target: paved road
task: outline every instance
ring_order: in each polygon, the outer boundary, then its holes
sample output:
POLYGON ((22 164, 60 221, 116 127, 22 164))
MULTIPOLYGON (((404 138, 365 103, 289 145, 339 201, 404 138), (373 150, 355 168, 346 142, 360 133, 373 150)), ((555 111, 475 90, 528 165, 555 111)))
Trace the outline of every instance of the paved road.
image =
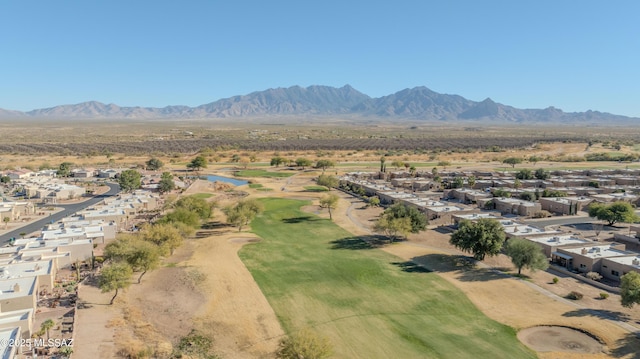
POLYGON ((57 207, 62 207, 64 210, 29 224, 7 233, 0 235, 0 246, 3 246, 8 243, 11 237, 20 238, 20 233, 30 233, 39 231, 47 224, 61 220, 63 218, 71 215, 86 208, 102 201, 104 198, 114 196, 120 192, 120 188, 118 184, 106 183, 110 187, 109 191, 103 194, 95 196, 85 201, 79 203, 64 205, 57 205, 57 207))

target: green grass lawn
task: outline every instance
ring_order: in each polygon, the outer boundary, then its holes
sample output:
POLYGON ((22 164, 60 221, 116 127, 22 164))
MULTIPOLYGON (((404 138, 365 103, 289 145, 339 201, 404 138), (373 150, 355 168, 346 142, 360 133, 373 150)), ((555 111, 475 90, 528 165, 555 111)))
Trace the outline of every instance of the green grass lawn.
POLYGON ((254 189, 255 189, 263 188, 263 185, 258 183, 251 183, 247 185, 249 186, 247 187, 254 189))
POLYGON ((264 170, 258 169, 253 170, 242 170, 235 172, 235 176, 240 177, 274 177, 281 178, 293 176, 296 173, 292 172, 271 172, 264 170))
POLYGON ((302 201, 271 198, 263 200, 266 211, 252 222, 252 230, 263 239, 260 243, 245 246, 239 254, 258 283, 288 334, 308 326, 328 337, 334 346, 336 358, 534 358, 535 354, 517 340, 514 329, 491 320, 481 313, 462 292, 436 274, 414 266, 378 249, 367 249, 364 243, 328 220, 300 211, 300 207, 309 203, 302 201))
POLYGON ((207 199, 213 196, 213 194, 209 193, 197 193, 190 196, 192 196, 201 199, 207 199))

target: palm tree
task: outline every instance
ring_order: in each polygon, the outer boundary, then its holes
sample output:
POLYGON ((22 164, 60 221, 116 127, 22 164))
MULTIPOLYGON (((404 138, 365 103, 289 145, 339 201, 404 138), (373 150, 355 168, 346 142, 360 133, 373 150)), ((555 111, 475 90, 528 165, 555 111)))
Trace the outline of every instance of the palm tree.
POLYGON ((5 224, 5 229, 9 228, 8 227, 8 223, 12 220, 8 217, 4 217, 3 220, 3 221, 5 224))
POLYGON ((47 335, 47 340, 49 340, 49 330, 54 327, 55 323, 52 319, 48 319, 44 321, 41 326, 41 330, 46 331, 47 335))

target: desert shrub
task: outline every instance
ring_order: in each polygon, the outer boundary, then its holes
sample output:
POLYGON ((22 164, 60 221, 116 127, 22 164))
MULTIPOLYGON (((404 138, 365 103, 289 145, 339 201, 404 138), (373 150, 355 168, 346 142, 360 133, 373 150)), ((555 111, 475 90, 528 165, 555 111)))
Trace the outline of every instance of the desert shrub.
POLYGON ((571 291, 567 296, 568 299, 575 300, 579 300, 583 298, 583 294, 579 292, 575 291, 571 291))
POLYGON ((544 218, 551 217, 552 215, 549 211, 543 210, 536 212, 533 214, 533 218, 544 218))
POLYGON ((601 292, 600 295, 600 299, 604 300, 608 298, 609 296, 609 294, 605 292, 601 292))
POLYGON ((319 359, 331 357, 333 350, 331 344, 328 339, 317 334, 309 330, 302 330, 280 341, 276 357, 280 359, 297 359, 301 358, 310 359, 319 359))
POLYGON ((596 272, 589 272, 584 275, 589 279, 596 281, 598 281, 602 279, 602 275, 596 272))
POLYGON ((556 284, 559 282, 559 278, 558 277, 554 277, 552 280, 553 283, 556 284))

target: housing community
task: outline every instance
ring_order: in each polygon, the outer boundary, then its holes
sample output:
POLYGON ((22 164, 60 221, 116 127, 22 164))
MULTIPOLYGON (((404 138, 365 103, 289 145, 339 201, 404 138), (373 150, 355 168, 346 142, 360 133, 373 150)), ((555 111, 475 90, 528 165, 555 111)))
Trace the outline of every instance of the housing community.
MULTIPOLYGON (((638 205, 640 189, 640 170, 568 170, 545 172, 542 179, 519 179, 518 172, 448 172, 438 173, 436 168, 431 172, 353 172, 340 177, 340 187, 351 193, 368 197, 377 196, 383 205, 401 203, 418 208, 428 219, 432 225, 455 228, 461 220, 476 221, 481 218, 491 218, 501 222, 508 242, 509 238, 522 238, 533 242, 540 246, 552 264, 552 269, 568 274, 596 285, 615 291, 621 276, 630 271, 640 271, 640 226, 633 224, 623 230, 615 231, 596 222, 579 228, 562 229, 561 225, 541 226, 536 224, 545 222, 550 215, 561 220, 565 216, 589 216, 585 212, 589 206, 598 203, 628 202, 634 206, 638 205), (585 279, 584 273, 597 272, 609 286, 585 279)), ((588 217, 582 222, 592 222, 588 217)))
MULTIPOLYGON (((77 170, 72 181, 56 178, 56 171, 33 172, 24 170, 6 171, 2 178, 8 177, 12 181, 3 181, 3 200, 0 204, 0 230, 6 231, 9 225, 18 228, 35 220, 44 220, 48 223, 39 231, 32 233, 21 233, 20 238, 13 237, 0 248, 0 343, 15 343, 34 337, 48 318, 54 322, 51 339, 57 336, 55 343, 72 343, 77 303, 77 284, 87 270, 99 264, 94 261, 94 251, 115 238, 118 232, 130 229, 140 219, 160 209, 162 205, 161 197, 153 192, 155 179, 151 176, 145 178, 148 189, 104 198, 98 203, 87 206, 56 222, 45 220, 62 209, 56 206, 70 202, 77 203, 96 189, 100 178, 107 180, 116 176, 119 170, 95 171, 77 170), (21 200, 8 200, 9 194, 21 200)), ((0 348, 0 358, 11 358, 34 354, 47 355, 54 348, 11 345, 0 348)))

